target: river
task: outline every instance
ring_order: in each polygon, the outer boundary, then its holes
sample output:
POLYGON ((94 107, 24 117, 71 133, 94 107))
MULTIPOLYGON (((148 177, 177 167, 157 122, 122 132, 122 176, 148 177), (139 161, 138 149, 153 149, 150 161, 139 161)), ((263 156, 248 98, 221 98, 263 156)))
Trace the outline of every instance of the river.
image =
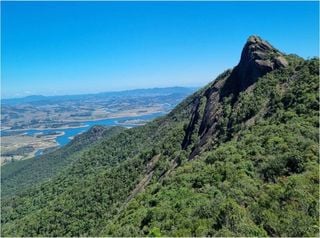
MULTIPOLYGON (((63 146, 67 144, 72 138, 73 137, 88 130, 90 128, 95 125, 111 126, 115 126, 117 125, 127 127, 134 127, 138 125, 136 124, 130 124, 130 122, 125 123, 127 122, 124 121, 137 120, 149 121, 158 117, 167 114, 164 112, 156 112, 158 113, 147 114, 147 115, 127 117, 115 118, 105 119, 90 121, 83 121, 84 126, 76 128, 52 129, 42 129, 44 130, 36 129, 31 129, 21 130, 21 133, 32 136, 35 134, 41 133, 44 134, 48 134, 56 132, 60 133, 62 134, 56 137, 56 142, 60 145, 58 146, 63 146), (119 123, 119 122, 123 122, 124 123, 119 123), (63 134, 60 132, 64 132, 63 134)), ((6 130, 5 130, 1 132, 2 137, 6 135, 6 130)), ((39 153, 41 153, 40 150, 39 153)))

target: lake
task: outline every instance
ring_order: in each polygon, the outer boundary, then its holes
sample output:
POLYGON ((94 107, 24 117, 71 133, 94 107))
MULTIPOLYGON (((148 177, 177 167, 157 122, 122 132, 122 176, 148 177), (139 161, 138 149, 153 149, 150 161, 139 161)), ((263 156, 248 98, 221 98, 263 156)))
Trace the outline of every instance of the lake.
MULTIPOLYGON (((147 115, 127 117, 115 118, 105 119, 90 121, 83 121, 84 126, 82 127, 74 128, 58 129, 48 129, 38 130, 32 129, 28 130, 28 129, 19 131, 22 133, 33 136, 35 134, 41 133, 46 134, 50 134, 56 132, 60 133, 63 132, 65 133, 62 135, 57 136, 56 141, 59 145, 59 146, 63 146, 67 144, 71 139, 73 137, 77 135, 86 131, 95 125, 110 126, 117 126, 115 125, 126 127, 135 127, 138 125, 134 124, 126 123, 127 120, 138 120, 149 121, 158 117, 167 114, 164 112, 156 112, 158 113, 147 114, 147 115), (123 123, 118 123, 121 122, 123 123)), ((5 130, 0 134, 3 136, 7 135, 5 130)), ((41 153, 40 151, 37 153, 41 153)))

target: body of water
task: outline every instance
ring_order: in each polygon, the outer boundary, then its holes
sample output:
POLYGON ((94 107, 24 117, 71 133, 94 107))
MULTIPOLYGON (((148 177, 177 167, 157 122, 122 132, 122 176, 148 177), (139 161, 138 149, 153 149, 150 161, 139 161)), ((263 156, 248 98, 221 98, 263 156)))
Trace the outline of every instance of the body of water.
MULTIPOLYGON (((95 125, 110 126, 114 126, 118 125, 125 127, 133 127, 137 126, 136 124, 124 123, 119 124, 118 122, 124 122, 128 120, 138 120, 149 121, 158 117, 167 114, 164 112, 156 112, 158 113, 154 113, 140 116, 127 117, 117 118, 106 119, 91 121, 86 121, 82 122, 85 126, 77 128, 56 129, 52 129, 34 130, 35 129, 28 130, 28 129, 19 131, 22 133, 25 133, 26 135, 30 135, 32 136, 39 133, 46 134, 50 134, 56 132, 61 133, 59 132, 64 132, 64 134, 62 135, 57 136, 56 141, 59 145, 60 146, 66 145, 71 139, 69 139, 77 135, 86 131, 95 125)), ((1 134, 2 136, 6 136, 6 131, 4 130, 1 134)))

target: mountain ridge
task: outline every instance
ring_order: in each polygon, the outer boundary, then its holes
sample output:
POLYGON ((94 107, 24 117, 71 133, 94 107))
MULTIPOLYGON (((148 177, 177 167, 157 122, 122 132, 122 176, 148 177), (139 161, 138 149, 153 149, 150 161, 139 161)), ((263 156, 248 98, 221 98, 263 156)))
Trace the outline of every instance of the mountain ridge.
MULTIPOLYGON (((245 90, 253 84, 259 78, 271 71, 287 66, 288 64, 283 54, 278 51, 271 45, 257 36, 250 36, 247 41, 242 51, 240 60, 237 66, 231 71, 226 71, 218 77, 204 93, 205 99, 204 114, 201 120, 198 133, 200 136, 200 146, 203 146, 208 137, 212 135, 216 131, 215 127, 219 117, 222 112, 218 111, 221 104, 222 100, 232 94, 231 101, 235 101, 239 93, 245 90)), ((183 147, 186 148, 188 144, 188 140, 193 132, 195 122, 199 117, 199 112, 198 112, 200 101, 198 100, 195 104, 193 119, 190 123, 188 127, 189 134, 187 134, 184 140, 183 147)), ((199 148, 195 148, 194 152, 191 154, 191 158, 195 156, 198 152, 199 148)))
POLYGON ((223 73, 214 81, 187 98, 167 115, 148 123, 144 126, 124 131, 108 140, 94 146, 80 156, 74 164, 60 175, 21 196, 4 200, 2 208, 2 234, 14 236, 217 236, 314 236, 318 233, 319 193, 318 109, 319 101, 318 95, 319 59, 306 60, 290 55, 285 55, 276 50, 263 40, 255 36, 249 38, 243 50, 245 59, 234 68, 223 73))

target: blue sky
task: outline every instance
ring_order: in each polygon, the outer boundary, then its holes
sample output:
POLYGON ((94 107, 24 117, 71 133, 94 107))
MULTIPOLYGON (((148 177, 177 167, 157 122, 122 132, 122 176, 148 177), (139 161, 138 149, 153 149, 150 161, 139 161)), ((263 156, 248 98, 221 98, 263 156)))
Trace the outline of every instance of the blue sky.
POLYGON ((202 86, 211 81, 221 72, 237 64, 243 46, 249 35, 256 34, 267 40, 276 47, 287 53, 295 53, 303 57, 317 56, 319 51, 319 6, 317 2, 146 2, 1 2, 1 17, 2 31, 1 37, 2 97, 18 97, 34 94, 52 95, 85 93, 155 87, 178 86, 202 86))

